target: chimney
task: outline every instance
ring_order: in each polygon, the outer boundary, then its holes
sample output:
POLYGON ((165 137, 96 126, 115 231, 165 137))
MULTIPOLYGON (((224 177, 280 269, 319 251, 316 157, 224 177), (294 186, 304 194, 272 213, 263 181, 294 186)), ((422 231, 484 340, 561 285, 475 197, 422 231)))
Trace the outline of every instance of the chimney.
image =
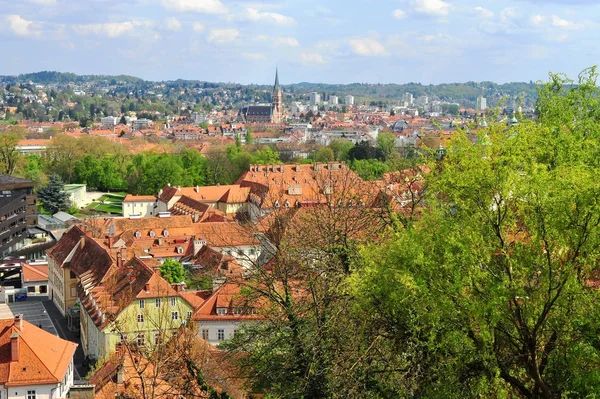
POLYGON ((198 223, 198 222, 200 218, 199 219, 199 214, 198 212, 194 212, 193 215, 193 221, 194 223, 198 223))
POLYGON ((116 255, 117 267, 120 268, 123 266, 122 255, 120 250, 118 251, 117 251, 116 255))
POLYGON ((80 238, 80 242, 79 245, 80 249, 83 249, 85 244, 85 236, 83 236, 80 238))
POLYGON ((150 285, 149 283, 145 283, 144 288, 145 291, 148 292, 150 291, 150 285))
POLYGON ((14 325, 19 329, 17 330, 22 330, 23 328, 23 322, 22 324, 23 319, 21 314, 18 314, 14 316, 14 325))
POLYGON ((172 285, 173 289, 177 292, 179 292, 183 291, 183 283, 173 283, 172 285))
POLYGON ((199 193, 199 186, 197 185, 196 184, 195 189, 196 193, 199 193))
POLYGON ((11 343, 11 362, 15 362, 19 361, 19 357, 20 347, 19 342, 20 334, 18 333, 12 333, 10 337, 11 343))
POLYGON ((124 382, 123 369, 123 364, 122 364, 118 367, 116 377, 116 383, 120 385, 122 385, 124 382))
POLYGON ((162 246, 163 240, 163 239, 164 238, 160 237, 157 239, 159 247, 161 244, 162 246))

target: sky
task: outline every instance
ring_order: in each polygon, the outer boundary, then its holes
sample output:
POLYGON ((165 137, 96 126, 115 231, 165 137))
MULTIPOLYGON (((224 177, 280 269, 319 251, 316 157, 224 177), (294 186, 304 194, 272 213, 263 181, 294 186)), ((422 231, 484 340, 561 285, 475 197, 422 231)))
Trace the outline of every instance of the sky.
POLYGON ((281 84, 304 82, 337 83, 400 83, 417 82, 428 84, 490 80, 498 83, 547 79, 549 72, 559 72, 574 77, 585 68, 599 63, 600 3, 589 0, 275 0, 267 1, 231 0, 0 0, 0 75, 51 70, 81 74, 127 74, 150 80, 194 79, 203 81, 272 84, 277 65, 281 84))

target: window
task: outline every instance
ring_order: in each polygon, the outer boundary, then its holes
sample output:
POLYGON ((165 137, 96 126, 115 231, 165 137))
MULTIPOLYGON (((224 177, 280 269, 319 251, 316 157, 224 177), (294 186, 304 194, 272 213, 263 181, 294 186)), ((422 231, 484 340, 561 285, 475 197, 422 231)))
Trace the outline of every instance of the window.
POLYGON ((207 329, 202 329, 202 339, 207 340, 209 339, 209 330, 207 329))
POLYGON ((137 338, 137 345, 141 347, 143 347, 145 343, 145 338, 143 333, 138 333, 137 338))
POLYGON ((192 315, 192 311, 188 311, 186 316, 187 320, 190 320, 192 315))
POLYGON ((142 309, 143 309, 145 305, 145 301, 144 299, 140 299, 139 302, 139 308, 142 309))
POLYGON ((178 311, 175 311, 171 312, 172 321, 175 321, 179 319, 178 311))
POLYGON ((220 315, 225 315, 227 313, 227 309, 223 307, 220 307, 215 310, 217 310, 217 314, 220 315))
POLYGON ((176 306, 176 297, 170 297, 170 302, 172 307, 176 306))
POLYGON ((27 393, 27 399, 35 399, 37 398, 36 393, 36 391, 34 390, 28 390, 27 393))
POLYGON ((76 287, 71 287, 70 291, 71 297, 77 297, 77 291, 76 287))
POLYGON ((144 321, 144 315, 142 314, 138 314, 137 317, 137 322, 139 323, 143 323, 144 321))
POLYGON ((161 298, 155 298, 155 307, 159 308, 160 306, 161 308, 161 298))
POLYGON ((154 343, 155 345, 159 345, 160 344, 162 340, 161 337, 161 333, 157 331, 157 332, 154 333, 154 343))
POLYGON ((220 341, 224 340, 225 336, 224 338, 224 329, 218 329, 217 338, 220 341))
POLYGON ((75 279, 76 277, 75 273, 72 271, 70 271, 70 277, 71 279, 75 279))
POLYGON ((163 236, 166 237, 170 236, 169 235, 168 229, 167 231, 166 228, 163 232, 163 236))

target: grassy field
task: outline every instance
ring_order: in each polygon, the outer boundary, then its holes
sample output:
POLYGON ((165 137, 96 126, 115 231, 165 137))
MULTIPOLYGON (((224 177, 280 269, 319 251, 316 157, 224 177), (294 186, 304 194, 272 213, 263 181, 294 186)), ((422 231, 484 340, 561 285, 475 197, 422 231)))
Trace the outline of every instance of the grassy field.
POLYGON ((124 193, 108 193, 103 195, 97 200, 91 204, 85 209, 92 211, 111 214, 122 214, 122 202, 126 194, 124 193))

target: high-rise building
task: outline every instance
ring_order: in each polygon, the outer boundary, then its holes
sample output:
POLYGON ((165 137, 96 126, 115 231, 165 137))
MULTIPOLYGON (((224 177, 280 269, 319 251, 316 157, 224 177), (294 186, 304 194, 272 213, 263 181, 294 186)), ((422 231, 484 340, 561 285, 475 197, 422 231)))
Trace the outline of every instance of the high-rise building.
POLYGON ((332 105, 338 105, 338 101, 339 101, 337 96, 335 95, 330 95, 329 100, 329 104, 332 105))
POLYGON ((318 105, 321 101, 321 99, 320 94, 316 92, 312 92, 310 95, 310 105, 315 106, 313 105, 318 105))
POLYGON ((487 108, 487 100, 485 97, 481 96, 480 96, 477 101, 477 109, 480 110, 486 110, 487 108))
POLYGON ((413 104, 413 95, 410 93, 405 93, 402 99, 406 106, 409 106, 413 104))
POLYGON ((19 249, 21 243, 27 236, 27 227, 37 225, 37 221, 38 215, 36 202, 37 196, 33 191, 35 182, 6 175, 0 175, 0 258, 4 257, 14 250, 19 249))
POLYGON ((351 95, 347 95, 345 98, 345 104, 348 105, 354 105, 354 97, 351 95))

